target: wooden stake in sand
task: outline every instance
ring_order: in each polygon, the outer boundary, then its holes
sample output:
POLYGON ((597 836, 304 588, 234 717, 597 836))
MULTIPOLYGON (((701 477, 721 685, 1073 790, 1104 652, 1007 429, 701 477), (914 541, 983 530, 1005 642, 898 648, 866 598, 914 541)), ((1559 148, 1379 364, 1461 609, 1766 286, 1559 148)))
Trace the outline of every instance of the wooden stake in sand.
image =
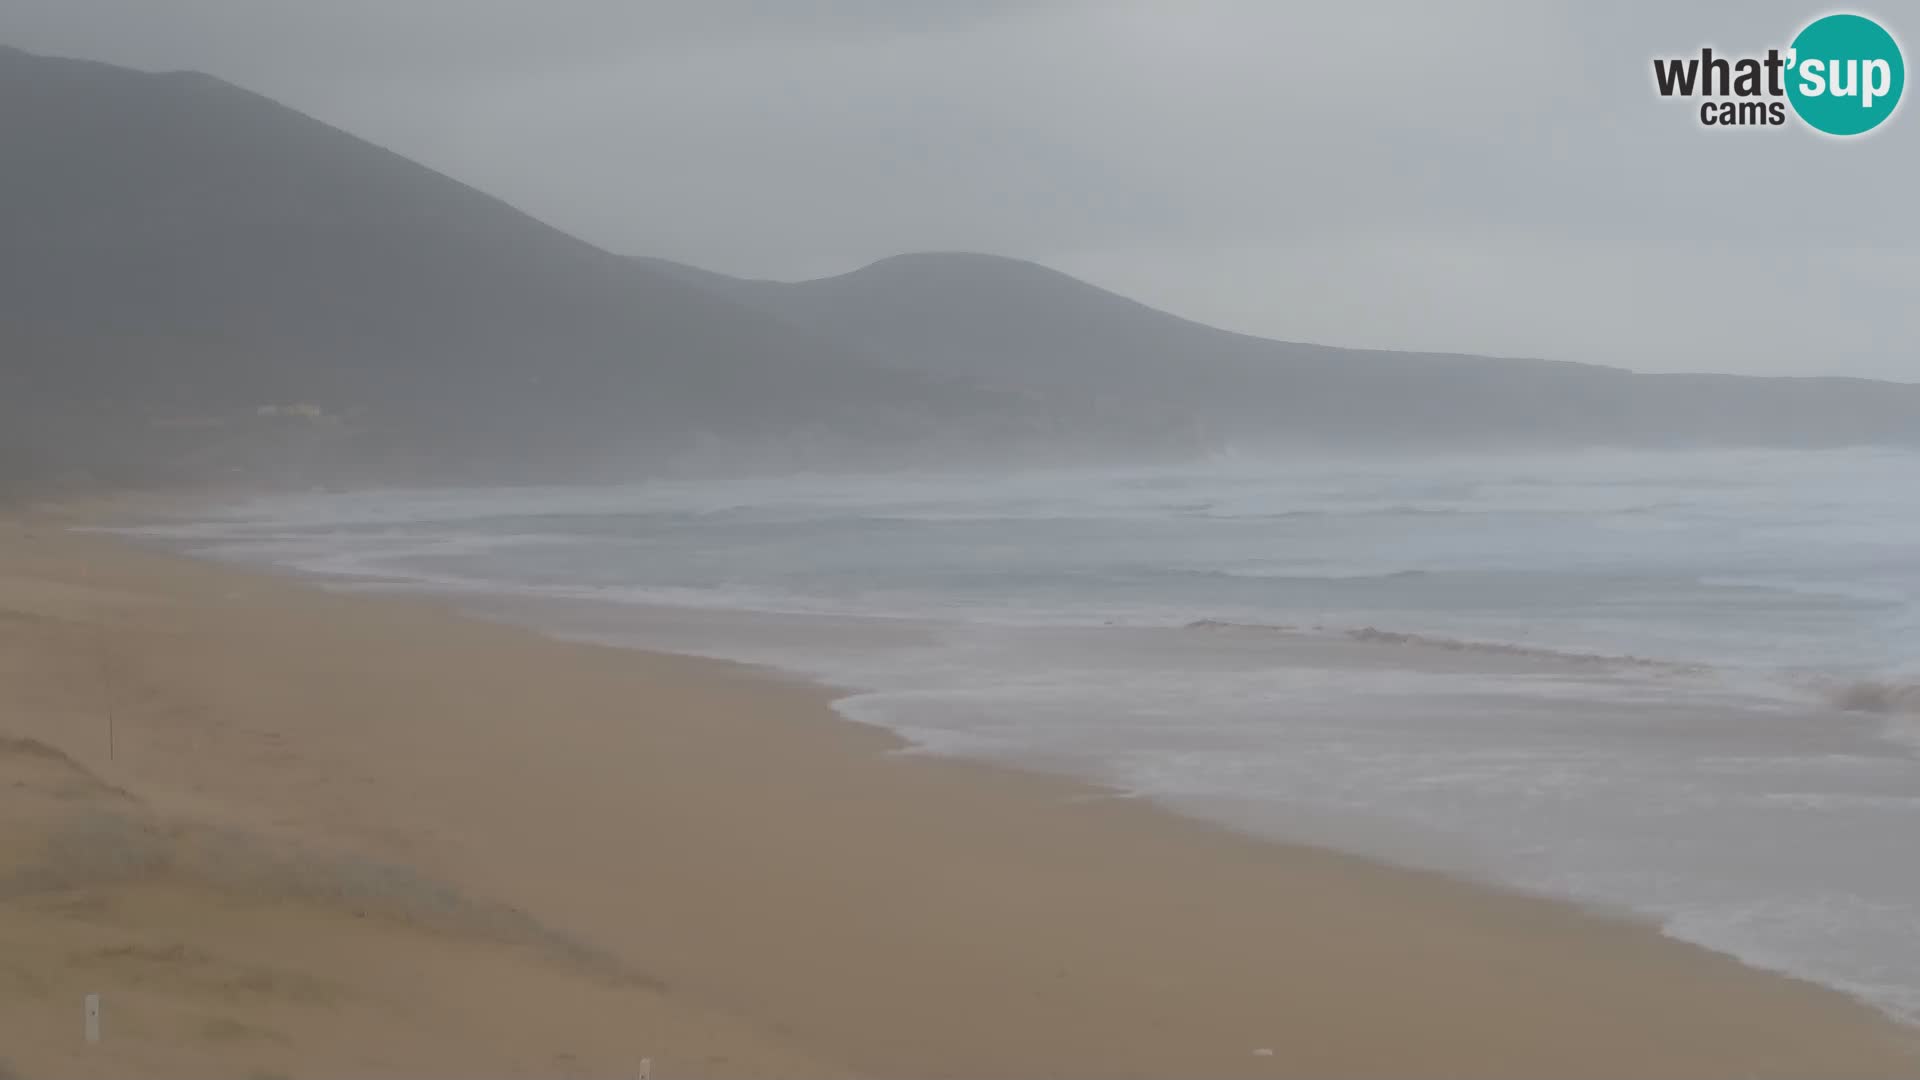
POLYGON ((96 994, 87 994, 84 999, 84 1013, 85 1035, 86 1041, 90 1044, 98 1043, 100 1038, 100 996, 96 994))

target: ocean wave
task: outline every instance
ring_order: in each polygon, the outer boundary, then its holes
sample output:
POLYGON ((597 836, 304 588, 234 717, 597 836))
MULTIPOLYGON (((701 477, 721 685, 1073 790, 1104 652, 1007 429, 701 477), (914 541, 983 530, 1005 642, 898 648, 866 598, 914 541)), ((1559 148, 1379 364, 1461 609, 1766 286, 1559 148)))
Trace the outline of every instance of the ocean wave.
POLYGON ((1890 715, 1920 716, 1920 683, 1891 680, 1862 679, 1832 685, 1826 689, 1827 702, 1835 707, 1846 711, 1890 715))
POLYGON ((1310 585, 1333 583, 1352 584, 1418 580, 1434 576, 1434 572, 1425 569, 1409 568, 1390 570, 1313 573, 1296 567, 1275 567, 1271 569, 1244 565, 1239 567, 1177 566, 1167 570, 1168 575, 1186 578, 1225 579, 1240 581, 1257 581, 1276 584, 1292 583, 1310 585))
POLYGON ((1906 593, 1897 582, 1881 586, 1851 582, 1816 581, 1769 576, 1708 575, 1697 579, 1700 585, 1709 588, 1747 590, 1824 600, 1834 600, 1888 607, 1899 607, 1906 601, 1906 593))
POLYGON ((1303 628, 1287 624, 1262 624, 1209 618, 1191 621, 1183 625, 1181 629, 1191 631, 1247 631, 1292 634, 1304 633, 1303 628))
POLYGON ((1202 631, 1246 631, 1298 635, 1302 634, 1335 635, 1364 644, 1413 648, 1522 658, 1555 662, 1656 669, 1676 673, 1698 673, 1707 670, 1703 665, 1631 655, 1569 650, 1502 642, 1456 638, 1431 634, 1385 630, 1371 626, 1341 629, 1322 627, 1307 629, 1289 625, 1244 623, 1225 620, 1203 619, 1186 623, 1182 629, 1202 631))

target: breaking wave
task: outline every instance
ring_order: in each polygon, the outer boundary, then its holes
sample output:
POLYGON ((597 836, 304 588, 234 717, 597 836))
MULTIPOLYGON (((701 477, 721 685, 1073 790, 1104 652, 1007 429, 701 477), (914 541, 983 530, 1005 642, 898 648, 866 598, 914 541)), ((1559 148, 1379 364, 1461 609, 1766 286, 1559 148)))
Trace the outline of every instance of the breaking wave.
POLYGON ((1835 707, 1847 711, 1888 715, 1920 716, 1920 683, 1892 680, 1863 679, 1837 684, 1827 690, 1827 701, 1835 707))
POLYGON ((1249 631, 1291 635, 1316 634, 1321 635, 1334 634, 1362 644, 1394 646, 1532 659, 1551 662, 1630 667, 1696 674, 1707 669, 1702 665, 1630 655, 1568 650, 1491 641, 1464 639, 1428 634, 1385 630, 1370 626, 1342 629, 1315 627, 1310 630, 1288 625, 1256 624, 1203 618, 1186 624, 1182 629, 1200 631, 1249 631))

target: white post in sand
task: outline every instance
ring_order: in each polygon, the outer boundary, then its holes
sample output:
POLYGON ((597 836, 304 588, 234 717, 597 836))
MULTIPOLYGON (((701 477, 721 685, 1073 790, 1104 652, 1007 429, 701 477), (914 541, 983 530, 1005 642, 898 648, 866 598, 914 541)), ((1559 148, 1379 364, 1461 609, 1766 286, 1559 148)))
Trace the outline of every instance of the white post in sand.
POLYGON ((651 1080, 651 1058, 644 1058, 640 1064, 638 1076, 638 1080, 651 1080))
POLYGON ((100 1038, 100 996, 96 994, 87 994, 84 999, 85 1038, 89 1044, 98 1043, 100 1038))

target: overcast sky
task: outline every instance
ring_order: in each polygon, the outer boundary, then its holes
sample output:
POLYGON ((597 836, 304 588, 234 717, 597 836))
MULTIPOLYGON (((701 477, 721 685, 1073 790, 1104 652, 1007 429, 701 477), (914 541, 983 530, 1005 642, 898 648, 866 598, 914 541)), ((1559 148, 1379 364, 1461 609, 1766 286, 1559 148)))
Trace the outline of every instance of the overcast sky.
MULTIPOLYGON (((1653 94, 1651 57, 1781 47, 1824 6, 1775 0, 1668 3, 1207 0, 144 0, 0 0, 0 43, 152 69, 197 68, 241 84, 442 170, 602 246, 748 276, 791 278, 838 272, 905 250, 978 250, 1031 258, 1186 316, 1266 336, 1341 344, 1539 356, 1661 370, 1858 374, 1920 381, 1920 106, 1912 104, 1866 139, 1828 140, 1801 128, 1709 131, 1690 105, 1653 94)), ((1875 13, 1907 42, 1920 41, 1920 7, 1886 1, 1875 13)))

